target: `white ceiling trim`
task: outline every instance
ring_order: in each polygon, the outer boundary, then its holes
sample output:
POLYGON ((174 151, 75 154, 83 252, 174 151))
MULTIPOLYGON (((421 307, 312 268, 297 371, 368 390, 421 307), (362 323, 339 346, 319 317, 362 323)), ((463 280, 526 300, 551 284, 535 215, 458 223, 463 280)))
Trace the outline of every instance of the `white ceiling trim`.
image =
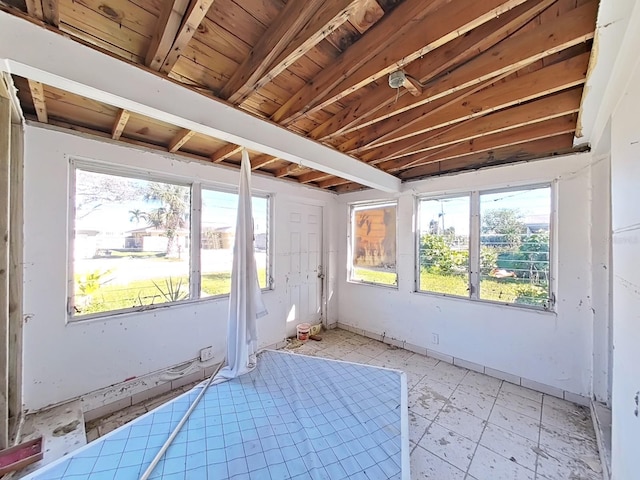
POLYGON ((205 96, 158 75, 105 54, 11 14, 0 11, 0 70, 28 78, 72 93, 203 134, 236 144, 386 192, 400 192, 401 181, 390 174, 272 123, 235 108, 225 102, 205 96))

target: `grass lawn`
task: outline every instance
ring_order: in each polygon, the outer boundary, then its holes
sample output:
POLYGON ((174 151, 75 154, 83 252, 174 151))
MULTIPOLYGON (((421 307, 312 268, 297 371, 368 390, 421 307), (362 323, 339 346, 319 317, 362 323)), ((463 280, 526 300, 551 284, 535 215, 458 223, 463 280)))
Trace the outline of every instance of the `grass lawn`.
MULTIPOLYGON (((523 303, 543 306, 544 299, 531 297, 524 298, 518 290, 530 285, 527 280, 482 278, 480 284, 480 299, 509 303, 523 303), (515 300, 520 296, 519 302, 515 300)), ((429 272, 422 270, 420 276, 420 290, 425 291, 468 297, 468 278, 463 275, 445 275, 429 272)), ((354 280, 387 285, 396 285, 396 274, 391 272, 385 272, 362 269, 354 269, 354 280)))
MULTIPOLYGON (((77 299, 76 306, 78 315, 103 312, 128 308, 161 304, 173 299, 182 300, 188 298, 189 286, 188 276, 174 277, 168 285, 166 278, 158 278, 136 281, 130 283, 126 285, 103 285, 92 295, 90 301, 77 299)), ((230 290, 231 272, 220 272, 202 275, 202 297, 228 294, 230 290)), ((258 271, 259 281, 261 288, 266 288, 266 280, 265 269, 258 271)))

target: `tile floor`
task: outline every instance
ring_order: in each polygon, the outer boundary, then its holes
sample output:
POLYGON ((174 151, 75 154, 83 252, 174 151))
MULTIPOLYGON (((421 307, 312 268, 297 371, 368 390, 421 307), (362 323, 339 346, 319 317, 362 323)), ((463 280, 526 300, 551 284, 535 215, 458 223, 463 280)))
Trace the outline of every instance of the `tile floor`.
MULTIPOLYGON (((304 345, 294 341, 287 348, 298 353, 405 370, 408 380, 412 479, 463 480, 602 480, 601 467, 591 417, 587 408, 434 359, 407 351, 343 330, 338 329, 322 333, 322 342, 307 341, 304 345)), ((183 391, 156 398, 143 408, 134 406, 88 425, 87 430, 91 440, 142 414, 147 408, 166 402, 183 391)))

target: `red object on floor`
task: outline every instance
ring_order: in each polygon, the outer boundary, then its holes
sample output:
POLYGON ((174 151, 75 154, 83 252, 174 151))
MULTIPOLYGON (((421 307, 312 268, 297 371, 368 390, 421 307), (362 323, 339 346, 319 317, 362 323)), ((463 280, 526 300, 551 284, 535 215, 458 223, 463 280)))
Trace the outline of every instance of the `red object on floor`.
POLYGON ((4 450, 0 450, 0 476, 13 471, 19 470, 30 464, 38 461, 43 458, 42 444, 43 440, 41 436, 39 438, 26 442, 4 450))

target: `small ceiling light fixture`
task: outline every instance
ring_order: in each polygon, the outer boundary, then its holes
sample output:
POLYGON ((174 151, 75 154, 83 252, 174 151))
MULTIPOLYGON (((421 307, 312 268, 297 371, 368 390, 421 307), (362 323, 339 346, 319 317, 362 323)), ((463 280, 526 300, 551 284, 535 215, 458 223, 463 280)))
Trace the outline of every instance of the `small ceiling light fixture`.
POLYGON ((395 89, 399 89, 402 85, 403 86, 406 80, 406 76, 402 69, 394 72, 390 73, 388 81, 390 87, 395 89))

